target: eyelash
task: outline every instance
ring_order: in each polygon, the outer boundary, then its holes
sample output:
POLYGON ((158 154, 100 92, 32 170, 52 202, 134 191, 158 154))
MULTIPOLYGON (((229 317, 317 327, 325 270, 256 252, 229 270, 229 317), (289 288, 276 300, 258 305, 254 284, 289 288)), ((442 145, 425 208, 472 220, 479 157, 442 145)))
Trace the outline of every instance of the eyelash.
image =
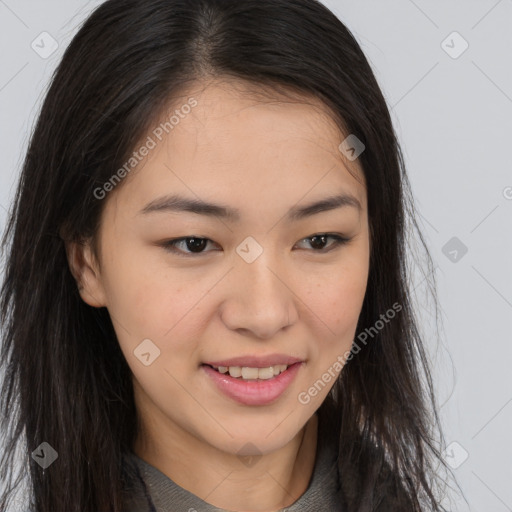
MULTIPOLYGON (((161 245, 166 251, 177 254, 184 257, 192 257, 199 256, 208 252, 185 252, 176 249, 176 245, 187 240, 204 240, 212 242, 210 239, 201 237, 191 236, 187 237, 183 237, 170 240, 161 245)), ((346 238, 335 234, 327 233, 318 233, 302 239, 299 242, 312 239, 316 237, 324 237, 331 238, 335 241, 327 249, 313 250, 312 251, 317 253, 324 254, 329 252, 344 245, 352 239, 346 238)))

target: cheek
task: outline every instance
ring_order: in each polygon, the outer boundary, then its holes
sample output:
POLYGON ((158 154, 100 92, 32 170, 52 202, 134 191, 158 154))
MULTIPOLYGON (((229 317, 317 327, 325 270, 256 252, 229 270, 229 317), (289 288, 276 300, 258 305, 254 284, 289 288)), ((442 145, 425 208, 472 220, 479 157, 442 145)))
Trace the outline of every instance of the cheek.
POLYGON ((367 273, 364 265, 348 267, 340 265, 334 270, 321 282, 310 288, 309 300, 314 301, 314 306, 308 305, 314 313, 310 318, 314 318, 310 326, 314 343, 310 344, 310 363, 304 375, 304 379, 298 397, 299 403, 313 407, 318 407, 331 389, 343 368, 351 349, 356 332, 357 325, 365 295, 367 282, 367 273))
MULTIPOLYGON (((201 299, 206 296, 213 283, 214 276, 210 279, 200 279, 184 272, 172 272, 168 269, 159 269, 145 263, 135 257, 127 258, 117 254, 116 264, 107 269, 108 280, 107 284, 109 305, 109 312, 113 320, 120 343, 133 350, 142 340, 148 338, 154 341, 162 351, 172 342, 173 352, 180 351, 179 340, 195 338, 192 330, 200 330, 200 323, 196 311, 201 309, 201 299)), ((191 344, 183 341, 183 345, 191 349, 191 344)))
POLYGON ((350 282, 343 282, 333 294, 330 311, 331 315, 331 330, 340 336, 350 336, 351 339, 355 334, 355 330, 362 306, 366 289, 366 280, 363 281, 355 280, 350 282))
POLYGON ((361 310, 366 290, 368 273, 367 268, 363 263, 354 265, 341 265, 332 269, 321 276, 316 275, 316 283, 309 285, 306 304, 316 314, 318 321, 324 325, 323 332, 329 332, 331 341, 354 335, 356 326, 361 310))

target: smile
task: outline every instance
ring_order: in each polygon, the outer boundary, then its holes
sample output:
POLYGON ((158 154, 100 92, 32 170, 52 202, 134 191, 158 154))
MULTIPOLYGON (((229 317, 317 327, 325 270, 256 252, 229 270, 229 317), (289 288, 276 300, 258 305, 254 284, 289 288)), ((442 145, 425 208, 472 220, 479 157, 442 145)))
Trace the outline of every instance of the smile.
POLYGON ((254 380, 258 379, 263 380, 267 380, 279 375, 287 369, 289 365, 284 364, 280 365, 276 365, 263 368, 251 367, 229 366, 217 366, 219 367, 211 366, 220 373, 223 374, 229 373, 230 376, 234 378, 239 378, 245 380, 254 380))
POLYGON ((289 387, 302 367, 304 362, 300 361, 289 365, 285 364, 266 367, 215 366, 208 364, 202 364, 200 368, 204 371, 210 383, 225 396, 243 405, 256 406, 268 405, 278 400, 289 387))

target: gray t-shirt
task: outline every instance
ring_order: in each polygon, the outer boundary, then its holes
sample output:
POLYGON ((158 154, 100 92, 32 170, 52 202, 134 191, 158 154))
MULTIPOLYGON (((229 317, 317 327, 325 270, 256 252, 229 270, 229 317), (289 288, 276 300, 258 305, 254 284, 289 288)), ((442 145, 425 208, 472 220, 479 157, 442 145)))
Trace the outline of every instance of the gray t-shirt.
MULTIPOLYGON (((125 500, 124 512, 226 512, 225 508, 221 509, 207 503, 192 493, 179 486, 168 477, 133 453, 123 454, 125 464, 133 483, 133 490, 129 498, 125 500)), ((325 424, 319 415, 317 446, 314 469, 308 487, 303 495, 290 506, 280 510, 288 512, 342 512, 337 463, 337 438, 335 433, 327 431, 325 424)))

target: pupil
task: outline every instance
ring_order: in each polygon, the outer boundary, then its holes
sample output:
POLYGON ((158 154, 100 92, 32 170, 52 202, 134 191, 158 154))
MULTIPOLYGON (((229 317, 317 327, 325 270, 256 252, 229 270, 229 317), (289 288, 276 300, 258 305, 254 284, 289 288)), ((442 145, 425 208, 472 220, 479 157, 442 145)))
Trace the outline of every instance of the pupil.
POLYGON ((187 241, 187 248, 192 251, 198 250, 196 251, 200 252, 204 247, 206 243, 206 239, 194 238, 189 238, 187 241))
POLYGON ((311 246, 317 249, 322 249, 325 244, 325 235, 316 235, 310 239, 311 241, 311 246), (319 239, 320 239, 323 241, 319 244, 314 241, 319 239))

